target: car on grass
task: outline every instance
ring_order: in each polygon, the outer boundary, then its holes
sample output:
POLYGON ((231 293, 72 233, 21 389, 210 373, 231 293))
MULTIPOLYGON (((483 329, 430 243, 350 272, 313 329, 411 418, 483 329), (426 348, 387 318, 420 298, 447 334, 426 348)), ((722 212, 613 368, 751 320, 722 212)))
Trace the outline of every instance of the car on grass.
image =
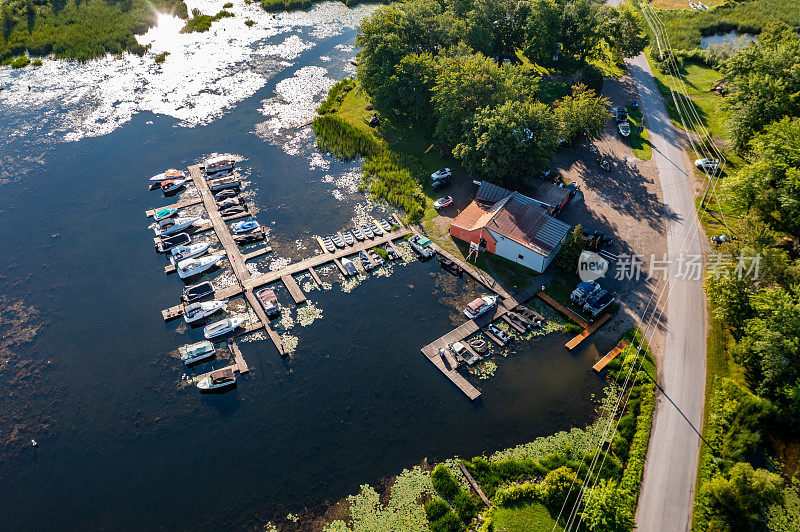
POLYGON ((704 171, 709 172, 709 171, 713 172, 719 170, 720 161, 716 159, 704 158, 702 159, 697 159, 694 163, 696 167, 704 171))
POLYGON ((628 117, 628 113, 626 108, 621 106, 616 108, 615 113, 615 118, 617 123, 619 123, 627 121, 628 117))
POLYGON ((440 209, 448 206, 452 204, 453 200, 451 196, 446 196, 448 197, 444 197, 437 199, 434 203, 434 208, 436 209, 440 209))
POLYGON ((444 187, 450 184, 450 180, 448 179, 444 179, 446 180, 438 180, 433 182, 431 186, 432 190, 439 190, 444 187))
POLYGON ((432 181, 448 180, 452 177, 452 173, 451 169, 447 168, 443 168, 431 174, 432 181))

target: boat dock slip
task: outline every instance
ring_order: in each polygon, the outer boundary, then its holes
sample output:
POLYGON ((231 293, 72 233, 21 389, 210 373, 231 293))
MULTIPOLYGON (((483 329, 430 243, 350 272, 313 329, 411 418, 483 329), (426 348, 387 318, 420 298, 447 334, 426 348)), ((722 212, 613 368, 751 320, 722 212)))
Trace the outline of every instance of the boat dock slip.
POLYGON ((315 270, 314 271, 313 267, 309 267, 307 270, 308 272, 311 276, 318 286, 322 286, 322 282, 315 270))
POLYGON ((273 250, 271 246, 267 246, 263 248, 243 255, 244 260, 247 261, 257 258, 261 256, 272 252, 273 250))
POLYGON ((299 304, 306 301, 306 297, 302 291, 292 275, 281 275, 281 280, 286 287, 296 304, 299 304))
POLYGON ((199 204, 203 201, 201 197, 198 197, 180 202, 170 205, 165 206, 160 208, 156 208, 146 211, 145 214, 148 217, 152 217, 156 213, 161 210, 171 208, 180 209, 188 207, 199 204))
POLYGON ((500 347, 504 347, 505 346, 505 342, 501 340, 493 334, 486 328, 485 328, 480 331, 494 343, 500 347))
POLYGON ((446 251, 434 243, 432 243, 432 247, 436 252, 462 267, 467 274, 480 284, 489 290, 494 292, 501 296, 502 299, 507 299, 511 297, 500 285, 494 278, 483 272, 478 271, 474 266, 446 251))
POLYGON ((338 268, 341 274, 345 276, 348 276, 347 272, 344 268, 340 261, 339 262, 338 258, 334 258, 333 261, 338 268))
POLYGON ((501 317, 507 324, 518 332, 521 333, 525 333, 526 329, 518 324, 512 320, 505 314, 501 317))
POLYGON ((233 363, 228 366, 214 370, 212 370, 196 377, 194 381, 199 381, 208 376, 212 373, 221 369, 229 369, 240 374, 245 374, 249 372, 249 368, 237 344, 232 341, 228 341, 228 347, 232 356, 233 363))
POLYGON ((458 464, 462 472, 465 476, 472 487, 482 500, 488 509, 492 507, 490 502, 482 490, 480 486, 474 479, 465 466, 460 462, 458 464))
POLYGON ((559 303, 551 297, 540 290, 536 295, 538 297, 553 308, 570 319, 574 321, 584 328, 584 329, 588 327, 588 323, 580 316, 573 311, 567 308, 559 303))
POLYGON ((403 226, 403 224, 401 220, 397 214, 395 212, 392 216, 397 225, 401 227, 403 226))
MULTIPOLYGON (((214 291, 214 299, 229 299, 241 293, 241 287, 238 285, 231 285, 233 286, 214 291)), ((180 304, 161 311, 164 321, 168 321, 182 316, 183 312, 184 304, 180 304)))
POLYGON ((592 334, 604 324, 611 319, 611 315, 607 313, 598 320, 590 325, 586 326, 584 330, 567 343, 565 346, 568 350, 571 350, 578 346, 583 340, 592 334))
POLYGON ((318 236, 315 237, 315 238, 323 252, 324 253, 328 253, 328 251, 323 242, 322 238, 318 236))
POLYGON ((601 371, 624 349, 631 344, 629 340, 625 339, 620 342, 607 354, 601 359, 593 366, 593 370, 599 373, 601 371))

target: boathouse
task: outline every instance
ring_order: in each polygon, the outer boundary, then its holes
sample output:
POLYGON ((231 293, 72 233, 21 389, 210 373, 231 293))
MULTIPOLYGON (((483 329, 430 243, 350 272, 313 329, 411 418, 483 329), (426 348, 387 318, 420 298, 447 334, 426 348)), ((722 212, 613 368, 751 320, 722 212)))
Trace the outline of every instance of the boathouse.
MULTIPOLYGON (((537 181, 536 184, 531 186, 525 197, 526 201, 538 204, 550 215, 554 215, 566 205, 570 198, 570 191, 568 188, 559 186, 553 183, 542 181, 537 181)), ((492 203, 496 202, 505 197, 511 196, 514 192, 486 181, 482 181, 476 193, 476 199, 492 203)))
POLYGON ((453 221, 450 228, 450 234, 455 238, 478 245, 480 250, 495 254, 539 272, 543 272, 553 260, 572 227, 548 214, 548 209, 541 202, 516 192, 511 192, 494 185, 487 187, 482 184, 475 199, 453 221))

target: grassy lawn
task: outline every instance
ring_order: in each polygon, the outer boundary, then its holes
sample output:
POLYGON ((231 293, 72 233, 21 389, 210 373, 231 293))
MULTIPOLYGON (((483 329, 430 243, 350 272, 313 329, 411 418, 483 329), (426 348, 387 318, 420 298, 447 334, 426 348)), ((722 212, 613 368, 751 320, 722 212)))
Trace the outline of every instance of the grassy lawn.
POLYGON ((641 110, 628 106, 628 120, 631 126, 631 132, 629 138, 629 142, 635 156, 642 160, 649 160, 652 156, 652 147, 649 138, 649 134, 647 128, 643 129, 641 135, 638 130, 643 124, 643 119, 641 110))
POLYGON ((563 528, 556 523, 546 508, 541 503, 535 502, 533 503, 525 503, 508 507, 499 507, 494 510, 493 515, 493 529, 497 531, 518 532, 551 531, 563 531, 563 528))
MULTIPOLYGON (((653 8, 662 9, 689 9, 689 5, 688 0, 652 0, 651 5, 653 8)), ((702 2, 710 8, 712 8, 722 4, 725 0, 709 0, 702 2)))

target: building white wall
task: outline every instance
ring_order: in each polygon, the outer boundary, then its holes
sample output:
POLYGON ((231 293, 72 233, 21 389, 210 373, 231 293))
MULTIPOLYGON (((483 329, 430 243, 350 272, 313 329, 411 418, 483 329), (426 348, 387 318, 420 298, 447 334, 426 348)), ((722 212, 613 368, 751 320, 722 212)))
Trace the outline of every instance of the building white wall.
POLYGON ((497 233, 489 229, 489 231, 496 240, 496 254, 540 273, 544 271, 558 250, 546 257, 520 244, 497 233))

